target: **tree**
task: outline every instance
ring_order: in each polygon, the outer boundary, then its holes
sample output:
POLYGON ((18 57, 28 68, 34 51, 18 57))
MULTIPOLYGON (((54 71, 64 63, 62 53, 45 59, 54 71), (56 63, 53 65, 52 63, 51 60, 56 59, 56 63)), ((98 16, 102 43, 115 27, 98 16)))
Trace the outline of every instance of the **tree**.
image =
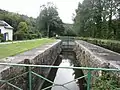
POLYGON ((28 38, 26 37, 28 34, 28 27, 26 23, 27 22, 20 22, 18 26, 18 29, 16 33, 15 34, 17 39, 19 40, 23 39, 21 40, 26 39, 28 38))
POLYGON ((120 21, 119 18, 119 14, 120 16, 119 11, 120 7, 119 6, 119 0, 84 0, 82 4, 80 2, 78 5, 78 9, 76 11, 76 15, 74 19, 74 29, 78 34, 78 36, 91 37, 98 38, 115 39, 120 39, 119 35, 117 34, 120 33, 119 28, 118 30, 120 21))
POLYGON ((43 36, 47 36, 50 37, 54 35, 54 33, 60 35, 63 31, 63 27, 62 23, 63 25, 62 21, 58 15, 57 9, 54 5, 54 4, 49 2, 49 3, 46 4, 48 5, 42 5, 41 7, 41 11, 39 16, 38 17, 38 22, 37 20, 38 29, 45 35, 43 36))
POLYGON ((73 29, 73 24, 64 24, 64 29, 65 27, 64 34, 62 35, 67 36, 76 36, 76 33, 73 29))
MULTIPOLYGON (((39 38, 40 34, 39 36, 40 33, 37 28, 36 25, 36 18, 29 17, 25 15, 21 15, 17 13, 10 12, 3 10, 0 9, 0 20, 3 20, 10 24, 14 29, 13 31, 14 35, 13 37, 16 37, 15 36, 18 31, 18 26, 20 22, 25 22, 27 24, 28 28, 29 35, 30 34, 31 34, 35 35, 35 33, 37 37, 35 38, 39 38)), ((32 38, 27 38, 30 39, 32 38)), ((13 38, 15 39, 17 38, 13 38)))

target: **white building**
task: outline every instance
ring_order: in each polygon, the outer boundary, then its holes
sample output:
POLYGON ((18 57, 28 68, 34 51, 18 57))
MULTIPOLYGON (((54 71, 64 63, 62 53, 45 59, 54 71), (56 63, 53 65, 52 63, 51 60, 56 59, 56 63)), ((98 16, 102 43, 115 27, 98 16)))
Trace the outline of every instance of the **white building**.
POLYGON ((4 39, 5 41, 12 40, 13 40, 13 27, 12 27, 7 23, 4 21, 0 20, 0 33, 4 35, 4 39))

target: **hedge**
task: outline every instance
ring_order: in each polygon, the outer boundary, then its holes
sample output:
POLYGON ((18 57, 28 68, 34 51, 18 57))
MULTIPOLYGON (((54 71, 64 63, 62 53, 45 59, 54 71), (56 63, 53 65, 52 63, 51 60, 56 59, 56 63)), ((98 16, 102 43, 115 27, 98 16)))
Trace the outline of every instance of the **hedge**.
POLYGON ((90 38, 76 37, 77 40, 83 40, 96 45, 109 49, 116 52, 120 53, 120 41, 114 40, 107 40, 103 39, 91 38, 90 38))

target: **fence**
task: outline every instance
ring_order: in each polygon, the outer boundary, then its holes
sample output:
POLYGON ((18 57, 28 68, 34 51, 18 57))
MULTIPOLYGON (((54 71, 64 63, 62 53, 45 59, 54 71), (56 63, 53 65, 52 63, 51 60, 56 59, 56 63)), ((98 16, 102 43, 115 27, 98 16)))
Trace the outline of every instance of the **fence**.
MULTIPOLYGON (((20 88, 17 86, 11 83, 10 82, 10 81, 18 78, 26 74, 28 74, 29 78, 28 83, 29 81, 28 85, 29 83, 28 88, 28 90, 32 90, 32 76, 34 75, 47 81, 51 83, 53 85, 43 88, 45 89, 40 89, 42 90, 46 90, 52 87, 56 86, 60 86, 66 88, 66 90, 71 90, 64 85, 66 85, 76 80, 79 80, 83 78, 86 78, 87 82, 86 87, 87 85, 87 90, 91 90, 92 86, 91 78, 92 80, 92 78, 99 79, 99 78, 93 75, 92 76, 92 71, 104 71, 115 72, 119 72, 120 70, 118 69, 113 69, 101 68, 97 68, 83 67, 66 67, 56 66, 42 65, 37 65, 23 64, 6 63, 0 63, 0 65, 10 66, 13 67, 17 67, 15 66, 20 67, 26 67, 28 68, 28 72, 26 72, 22 74, 12 78, 10 78, 7 80, 0 80, 0 82, 4 83, 10 86, 15 88, 17 90, 22 90, 24 89, 20 88), (46 78, 41 75, 38 74, 31 70, 33 69, 30 69, 34 67, 41 68, 62 68, 71 69, 86 70, 89 72, 85 75, 77 78, 72 81, 61 84, 57 84, 50 80, 46 78)), ((119 90, 120 90, 120 88, 114 87, 111 85, 110 86, 115 89, 112 90, 119 90)), ((112 89, 105 89, 107 90, 111 90, 112 89)), ((107 84, 106 82, 106 85, 109 85, 109 83, 107 84)))

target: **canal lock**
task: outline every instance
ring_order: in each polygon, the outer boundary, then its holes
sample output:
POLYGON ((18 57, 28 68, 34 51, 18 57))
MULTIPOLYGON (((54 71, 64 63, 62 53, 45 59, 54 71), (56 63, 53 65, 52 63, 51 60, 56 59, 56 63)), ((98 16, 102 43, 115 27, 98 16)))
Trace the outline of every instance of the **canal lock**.
MULTIPOLYGON (((58 86, 55 86, 51 88, 47 89, 48 90, 87 90, 86 87, 86 82, 85 78, 80 79, 76 80, 73 80, 85 75, 83 74, 82 70, 74 69, 58 68, 60 69, 52 68, 48 76, 48 79, 52 81, 56 84, 58 84, 58 86), (67 84, 63 86, 60 86, 65 83, 69 81, 70 83, 67 84), (73 82, 71 82, 70 81, 71 81, 73 82)), ((72 67, 70 66, 75 67, 80 67, 80 63, 77 62, 76 56, 75 52, 71 51, 62 51, 58 57, 54 65, 56 66, 60 66, 67 67, 65 66, 70 67, 68 66, 72 67)), ((44 88, 52 85, 52 84, 46 81, 45 81, 42 88, 44 88)))

